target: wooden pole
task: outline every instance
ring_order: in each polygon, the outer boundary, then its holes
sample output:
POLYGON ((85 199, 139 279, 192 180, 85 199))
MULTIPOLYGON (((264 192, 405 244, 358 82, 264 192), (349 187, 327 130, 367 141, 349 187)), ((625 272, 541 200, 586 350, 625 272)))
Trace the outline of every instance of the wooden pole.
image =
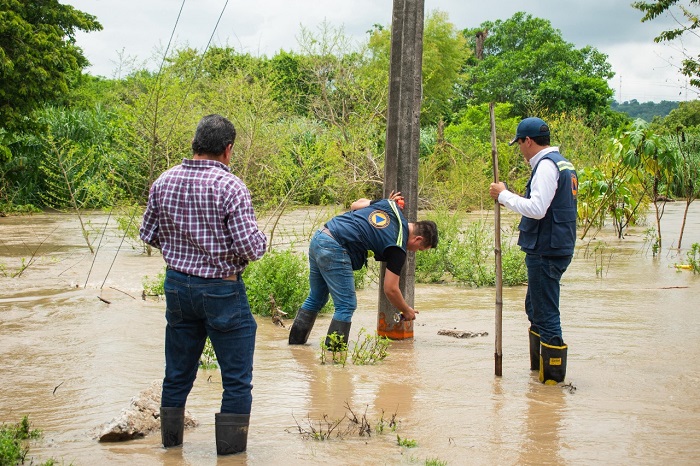
MULTIPOLYGON (((384 198, 393 190, 400 191, 405 199, 405 207, 403 212, 409 222, 415 222, 417 218, 418 190, 418 163, 420 128, 420 115, 422 92, 422 52, 424 12, 424 0, 393 0, 390 76, 387 121, 384 187, 384 198)), ((386 265, 382 264, 380 271, 380 278, 377 329, 377 334, 397 340, 413 338, 413 321, 395 321, 395 315, 397 311, 385 296, 383 286, 386 265)), ((400 287, 407 303, 413 307, 415 286, 415 253, 407 252, 407 259, 400 278, 400 287)))
MULTIPOLYGON (((495 376, 502 376, 502 264, 501 233, 500 208, 500 204, 495 199, 495 212, 494 216, 495 224, 495 244, 494 248, 495 258, 496 291, 495 312, 495 376)), ((494 183, 499 183, 498 157, 497 148, 494 103, 490 102, 489 107, 491 143, 494 183)), ((476 32, 476 48, 475 53, 478 60, 483 59, 483 55, 484 43, 488 34, 488 30, 476 32)))
MULTIPOLYGON (((495 311, 495 376, 502 376, 502 309, 503 305, 502 296, 502 265, 501 232, 500 205, 497 199, 495 202, 495 248, 494 246, 495 258, 496 292, 495 311)), ((496 133, 494 107, 494 103, 492 101, 489 105, 493 170, 494 182, 499 183, 498 157, 496 139, 496 133)))

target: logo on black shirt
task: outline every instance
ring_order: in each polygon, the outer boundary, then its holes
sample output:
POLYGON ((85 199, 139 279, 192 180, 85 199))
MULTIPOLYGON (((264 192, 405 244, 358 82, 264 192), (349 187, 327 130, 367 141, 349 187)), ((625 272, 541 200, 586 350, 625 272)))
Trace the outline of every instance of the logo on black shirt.
POLYGON ((385 212, 380 210, 375 210, 369 215, 368 220, 371 225, 376 228, 381 229, 386 228, 390 223, 390 219, 389 215, 385 212))

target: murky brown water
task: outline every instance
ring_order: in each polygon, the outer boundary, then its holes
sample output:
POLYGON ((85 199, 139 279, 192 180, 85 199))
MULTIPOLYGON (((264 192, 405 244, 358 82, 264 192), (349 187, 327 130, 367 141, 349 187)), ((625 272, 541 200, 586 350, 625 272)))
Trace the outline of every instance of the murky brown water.
MULTIPOLYGON (((585 254, 582 244, 563 281, 562 303, 564 335, 569 347, 568 379, 577 391, 540 385, 529 370, 527 324, 523 310, 524 286, 504 289, 503 378, 494 377, 494 288, 473 289, 442 285, 417 286, 415 307, 421 311, 413 341, 392 342, 388 359, 375 366, 336 366, 319 364, 317 346, 288 347, 286 331, 259 317, 254 379, 254 402, 247 454, 217 459, 214 442, 214 415, 220 403, 220 377, 216 371, 200 373, 187 407, 201 421, 199 428, 186 431, 184 448, 162 450, 158 433, 136 441, 102 445, 92 438, 94 429, 119 414, 135 394, 163 375, 164 303, 141 300, 142 276, 156 276, 163 266, 161 257, 146 257, 125 242, 116 255, 121 239, 111 222, 94 262, 83 242, 75 217, 54 214, 0 219, 0 262, 10 274, 37 249, 36 260, 19 278, 0 278, 0 422, 16 422, 28 414, 34 427, 44 430, 44 439, 31 447, 30 456, 42 461, 52 457, 75 465, 352 464, 423 464, 429 458, 453 464, 700 464, 700 327, 700 277, 671 267, 685 257, 665 250, 657 260, 645 253, 643 227, 621 242, 599 235, 608 245, 602 277, 596 275, 596 257, 585 254), (349 436, 322 442, 301 438, 296 423, 307 428, 310 418, 317 428, 324 414, 331 419, 343 416, 346 403, 373 424, 396 413, 398 430, 368 437, 349 436), (446 328, 489 333, 487 337, 456 339, 436 334, 446 328), (396 435, 417 441, 416 448, 398 447, 396 435)), ((351 338, 363 327, 375 331, 377 287, 361 291, 351 338)), ((308 234, 326 215, 294 213, 281 220, 287 229, 308 234)), ((682 205, 670 204, 663 222, 666 247, 677 240, 682 205)), ((693 207, 683 244, 700 243, 700 204, 693 207)), ((327 329, 328 316, 319 320, 310 340, 318 341, 327 329)), ((107 216, 91 215, 92 225, 100 233, 107 216)))

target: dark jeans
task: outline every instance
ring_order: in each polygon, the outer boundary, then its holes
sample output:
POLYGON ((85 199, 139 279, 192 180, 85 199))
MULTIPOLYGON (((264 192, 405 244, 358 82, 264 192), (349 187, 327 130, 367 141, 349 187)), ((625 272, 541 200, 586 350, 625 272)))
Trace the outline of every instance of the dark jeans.
POLYGON ((548 344, 560 345, 564 343, 561 329, 559 303, 560 293, 560 279, 572 260, 572 256, 543 256, 532 254, 526 254, 525 261, 528 273, 528 287, 525 302, 525 309, 533 331, 539 333, 541 341, 548 344))
POLYGON ((309 277, 310 291, 301 308, 311 312, 318 313, 328 301, 329 295, 332 297, 335 311, 333 317, 335 321, 350 322, 357 307, 357 301, 354 283, 354 277, 350 257, 343 247, 334 239, 321 231, 317 231, 312 238, 309 248, 309 260, 310 272, 309 277))
POLYGON ((166 363, 161 405, 165 407, 184 407, 196 377, 200 358, 208 335, 212 343, 221 370, 223 389, 221 413, 250 414, 252 401, 252 382, 253 358, 257 325, 251 313, 244 283, 240 279, 236 281, 201 278, 167 269, 165 282, 166 312, 165 359, 166 363))

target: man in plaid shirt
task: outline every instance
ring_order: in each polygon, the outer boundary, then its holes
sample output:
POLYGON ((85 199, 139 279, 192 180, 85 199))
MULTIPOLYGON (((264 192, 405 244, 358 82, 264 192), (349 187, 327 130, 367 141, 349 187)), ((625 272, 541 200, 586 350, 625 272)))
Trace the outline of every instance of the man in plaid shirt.
POLYGON ((244 183, 229 170, 236 132, 232 123, 224 117, 215 114, 203 117, 199 123, 192 143, 193 157, 166 171, 152 185, 140 232, 143 241, 161 250, 167 266, 165 284, 166 306, 165 367, 160 414, 163 446, 168 447, 181 445, 183 440, 185 404, 196 377, 200 358, 208 335, 216 353, 222 376, 223 392, 220 412, 215 415, 217 453, 222 455, 246 451, 251 402, 253 358, 257 325, 251 313, 245 287, 241 275, 249 261, 260 259, 266 251, 267 237, 258 228, 250 194, 244 183))

